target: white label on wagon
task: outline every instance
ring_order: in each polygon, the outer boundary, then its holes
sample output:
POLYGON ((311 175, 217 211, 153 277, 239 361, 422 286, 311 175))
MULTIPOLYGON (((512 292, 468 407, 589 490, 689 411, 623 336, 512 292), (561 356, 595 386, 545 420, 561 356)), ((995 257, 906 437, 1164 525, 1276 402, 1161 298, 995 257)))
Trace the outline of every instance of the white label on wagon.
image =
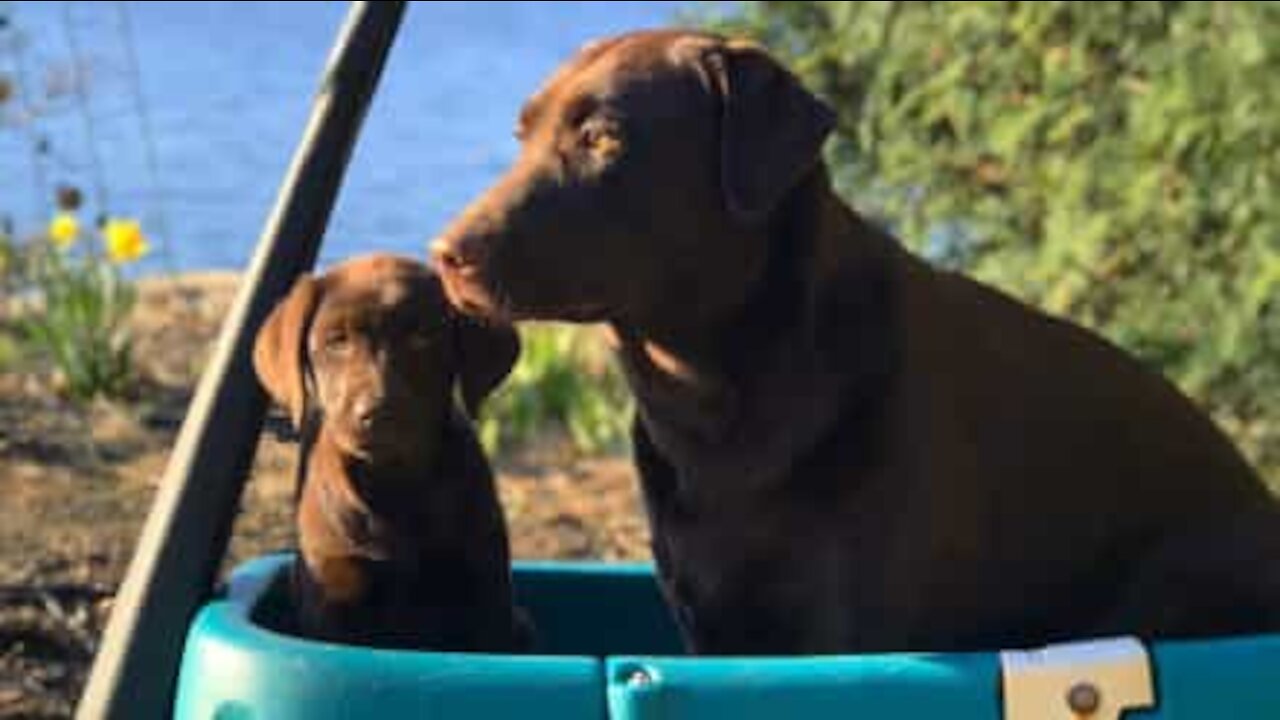
POLYGON ((1139 640, 1127 637, 1060 644, 1029 651, 1004 651, 1001 656, 1004 720, 1119 720, 1125 711, 1152 707, 1156 703, 1148 652, 1139 640))

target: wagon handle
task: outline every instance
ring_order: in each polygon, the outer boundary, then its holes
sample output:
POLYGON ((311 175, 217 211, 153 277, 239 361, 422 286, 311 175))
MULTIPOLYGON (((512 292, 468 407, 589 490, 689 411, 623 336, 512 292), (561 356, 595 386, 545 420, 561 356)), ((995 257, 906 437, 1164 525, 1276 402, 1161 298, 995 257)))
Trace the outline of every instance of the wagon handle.
POLYGON ((262 426, 267 401, 251 370, 251 348, 258 326, 299 275, 312 268, 354 144, 405 9, 405 2, 352 2, 326 64, 306 128, 278 192, 276 203, 266 221, 253 257, 190 406, 115 603, 76 714, 79 719, 167 717, 171 712, 174 688, 189 623, 211 592, 262 426))

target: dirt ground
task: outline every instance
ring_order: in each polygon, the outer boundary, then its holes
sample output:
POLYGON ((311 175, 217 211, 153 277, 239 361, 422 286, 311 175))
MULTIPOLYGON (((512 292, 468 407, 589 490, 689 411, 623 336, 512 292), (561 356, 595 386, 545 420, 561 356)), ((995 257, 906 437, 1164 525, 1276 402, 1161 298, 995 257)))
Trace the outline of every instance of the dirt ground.
MULTIPOLYGON (((236 286, 234 274, 209 274, 143 281, 133 327, 142 380, 134 401, 80 408, 56 395, 57 378, 43 367, 0 373, 0 718, 52 718, 70 716, 117 586, 164 466, 193 387, 236 286)), ((517 558, 647 559, 647 536, 631 465, 625 457, 581 458, 567 451, 563 442, 551 438, 497 460, 500 489, 517 558)), ((264 432, 236 525, 227 564, 292 545, 291 508, 293 447, 264 432)))

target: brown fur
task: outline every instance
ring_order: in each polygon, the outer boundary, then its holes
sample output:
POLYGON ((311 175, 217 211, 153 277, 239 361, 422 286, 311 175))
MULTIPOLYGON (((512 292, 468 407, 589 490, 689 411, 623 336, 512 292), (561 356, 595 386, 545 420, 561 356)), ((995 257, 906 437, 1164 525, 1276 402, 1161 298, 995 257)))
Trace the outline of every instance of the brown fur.
POLYGON ((518 339, 510 326, 485 326, 455 316, 445 300, 437 278, 422 264, 388 255, 370 255, 346 262, 317 278, 304 276, 262 325, 254 352, 254 365, 264 386, 302 429, 310 411, 318 414, 314 437, 302 450, 305 467, 297 516, 300 554, 293 585, 299 630, 305 636, 356 644, 450 650, 511 650, 521 648, 523 628, 512 608, 507 534, 489 466, 468 424, 451 397, 457 382, 470 411, 506 376, 518 353, 518 339), (308 388, 308 363, 315 385, 308 388))
POLYGON ((1074 637, 1118 633, 1163 637, 1280 630, 1280 528, 1275 501, 1230 441, 1173 386, 1094 334, 1036 311, 969 278, 931 268, 851 209, 833 192, 819 152, 834 115, 759 46, 702 34, 659 30, 615 37, 582 51, 529 100, 521 119, 522 152, 511 170, 461 214, 432 247, 451 301, 468 313, 488 316, 610 322, 621 342, 621 358, 639 405, 633 438, 662 581, 692 650, 707 653, 801 653, 1026 646, 1074 637))

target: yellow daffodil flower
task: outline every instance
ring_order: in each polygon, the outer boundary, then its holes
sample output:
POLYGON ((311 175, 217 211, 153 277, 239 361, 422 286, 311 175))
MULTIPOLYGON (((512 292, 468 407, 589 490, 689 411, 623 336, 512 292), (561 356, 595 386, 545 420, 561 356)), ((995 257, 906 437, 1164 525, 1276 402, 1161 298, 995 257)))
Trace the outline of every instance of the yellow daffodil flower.
POLYGON ((121 218, 108 219, 102 229, 102 233, 107 256, 110 261, 115 264, 125 264, 133 262, 145 256, 150 251, 150 245, 137 220, 121 218))
POLYGON ((78 238, 80 233, 80 224, 75 215, 67 212, 58 212, 48 224, 47 233, 50 240, 59 250, 66 250, 72 246, 78 238))

